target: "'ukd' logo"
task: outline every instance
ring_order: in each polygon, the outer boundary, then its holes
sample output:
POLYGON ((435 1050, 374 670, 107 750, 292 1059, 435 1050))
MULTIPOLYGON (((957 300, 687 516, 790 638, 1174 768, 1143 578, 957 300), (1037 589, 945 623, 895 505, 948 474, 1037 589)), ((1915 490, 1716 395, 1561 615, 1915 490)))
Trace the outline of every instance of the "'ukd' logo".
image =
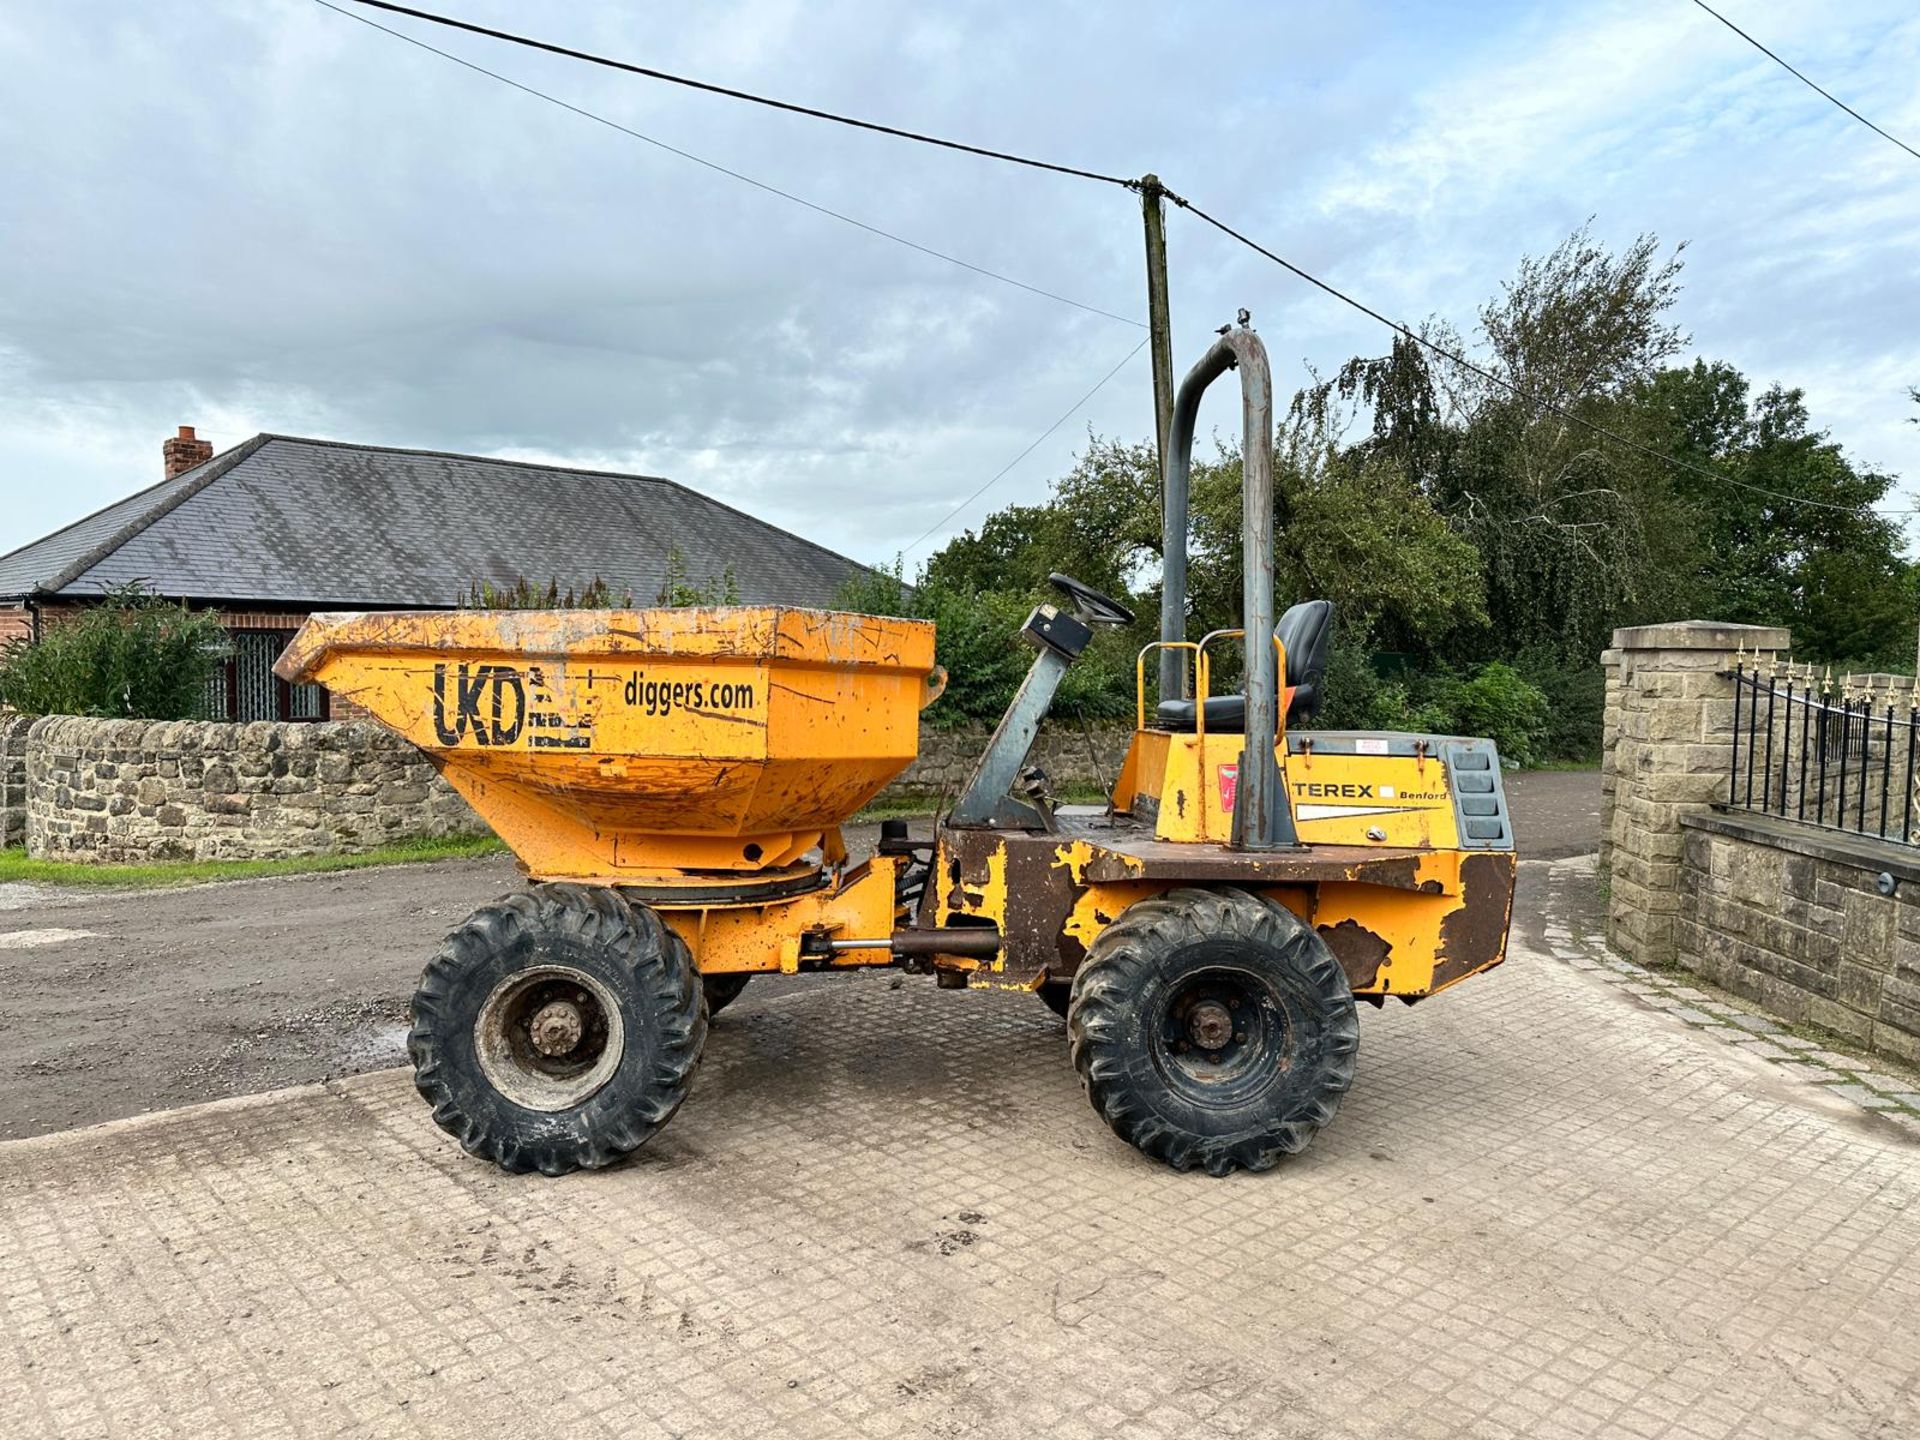
POLYGON ((452 678, 452 703, 450 711, 448 666, 441 662, 434 667, 433 714, 436 735, 442 745, 453 746, 468 734, 482 746, 510 745, 520 736, 526 717, 526 697, 522 678, 514 667, 490 664, 473 667, 461 662, 452 678))

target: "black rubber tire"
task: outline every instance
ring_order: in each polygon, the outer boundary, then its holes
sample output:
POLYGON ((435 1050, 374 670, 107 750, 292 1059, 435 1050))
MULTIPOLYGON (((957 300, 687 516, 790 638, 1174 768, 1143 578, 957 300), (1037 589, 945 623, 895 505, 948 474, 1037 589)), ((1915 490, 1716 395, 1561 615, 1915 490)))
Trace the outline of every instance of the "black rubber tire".
POLYGON ((1071 981, 1049 981, 1042 984, 1035 993, 1048 1009, 1063 1019, 1067 1017, 1072 991, 1071 981))
POLYGON ((613 890, 544 884, 477 910, 445 940, 426 968, 413 1001, 408 1046, 418 1090, 431 1105, 434 1120, 468 1151, 510 1172, 555 1175, 613 1164, 637 1149, 665 1125, 686 1098, 707 1032, 706 1004, 688 948, 648 907, 630 904, 613 890), (476 1026, 491 994, 517 975, 560 964, 589 977, 616 1006, 623 1038, 606 1081, 566 1109, 531 1108, 508 1098, 486 1075, 476 1040, 476 1026))
POLYGON ((1285 908, 1241 889, 1179 889, 1132 905, 1098 937, 1075 976, 1068 1019, 1070 1053, 1093 1106, 1121 1138, 1181 1171, 1199 1167, 1220 1177, 1240 1168, 1258 1172, 1303 1149, 1333 1117, 1352 1080, 1359 1032, 1355 1004, 1343 969, 1314 930, 1285 908), (1230 1066, 1208 1070, 1209 1051, 1165 1038, 1178 1023, 1184 997, 1215 993, 1237 995, 1230 1066))
POLYGON ((738 998, 753 976, 746 973, 725 973, 710 975, 702 975, 701 980, 709 1017, 717 1014, 738 998))

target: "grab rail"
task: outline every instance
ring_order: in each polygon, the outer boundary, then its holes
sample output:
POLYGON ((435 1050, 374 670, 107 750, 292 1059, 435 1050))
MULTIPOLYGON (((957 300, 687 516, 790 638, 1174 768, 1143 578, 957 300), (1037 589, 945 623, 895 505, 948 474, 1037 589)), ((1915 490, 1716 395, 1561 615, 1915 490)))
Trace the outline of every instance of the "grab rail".
MULTIPOLYGON (((1136 658, 1136 729, 1147 729, 1147 717, 1145 683, 1146 659, 1149 653, 1158 650, 1190 651, 1193 656, 1193 679, 1196 738, 1205 739, 1205 701, 1211 697, 1210 675, 1211 663, 1205 648, 1215 640, 1244 637, 1244 628, 1222 628, 1209 632, 1199 642, 1158 640, 1141 647, 1136 658)), ((1281 689, 1285 693, 1286 653, 1284 642, 1276 632, 1273 638, 1276 654, 1277 675, 1281 678, 1281 689)), ((1276 753, 1284 742, 1285 728, 1285 704, 1279 707, 1276 753)), ((1161 670, 1163 681, 1168 671, 1164 665, 1161 670)))

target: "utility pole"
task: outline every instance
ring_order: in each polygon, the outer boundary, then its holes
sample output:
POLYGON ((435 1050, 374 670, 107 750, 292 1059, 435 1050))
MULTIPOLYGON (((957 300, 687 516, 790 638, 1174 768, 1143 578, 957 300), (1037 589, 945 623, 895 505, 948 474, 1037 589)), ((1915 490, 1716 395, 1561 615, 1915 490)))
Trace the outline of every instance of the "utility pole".
MULTIPOLYGON (((1163 517, 1165 512, 1166 469, 1173 404, 1173 385, 1163 198, 1165 192, 1156 175, 1148 173, 1139 182, 1144 222, 1149 310, 1150 347, 1156 418, 1157 452, 1163 487, 1163 517)), ((1187 698, 1188 692, 1184 652, 1168 649, 1160 653, 1161 698, 1187 698)), ((1169 583, 1177 576, 1179 593, 1185 593, 1186 552, 1184 535, 1177 555, 1170 550, 1162 558, 1169 583)), ((1184 616, 1178 617, 1180 627, 1176 633, 1167 633, 1174 620, 1163 611, 1162 640, 1184 640, 1184 616)))

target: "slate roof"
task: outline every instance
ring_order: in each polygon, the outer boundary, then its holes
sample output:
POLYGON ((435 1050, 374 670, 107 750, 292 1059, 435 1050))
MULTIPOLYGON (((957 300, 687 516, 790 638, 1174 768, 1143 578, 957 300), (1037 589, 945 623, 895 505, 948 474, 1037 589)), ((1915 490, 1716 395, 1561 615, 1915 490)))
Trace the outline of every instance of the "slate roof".
POLYGON ((86 597, 136 579, 165 597, 340 608, 441 607, 457 604, 473 582, 584 585, 598 576, 617 591, 630 586, 637 604, 652 604, 665 579, 669 547, 678 548, 689 578, 697 582, 732 565, 742 602, 826 606, 858 563, 665 479, 468 456, 265 434, 0 558, 0 599, 86 597))

